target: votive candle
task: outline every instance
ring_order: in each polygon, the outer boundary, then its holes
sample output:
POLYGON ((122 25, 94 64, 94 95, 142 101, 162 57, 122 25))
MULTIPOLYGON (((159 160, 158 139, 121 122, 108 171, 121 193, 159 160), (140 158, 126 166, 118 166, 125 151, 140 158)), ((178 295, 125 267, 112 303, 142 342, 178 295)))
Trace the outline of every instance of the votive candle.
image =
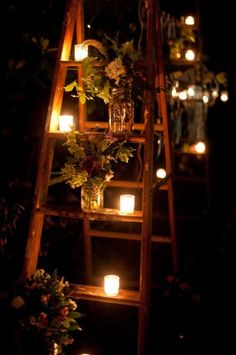
POLYGON ((71 115, 61 115, 59 118, 59 130, 62 132, 67 132, 71 131, 73 124, 73 116, 71 115))
POLYGON ((114 296, 118 295, 119 291, 119 286, 120 280, 119 276, 115 275, 106 275, 104 278, 104 291, 107 296, 114 296))
POLYGON ((83 44, 75 44, 74 49, 74 57, 76 61, 81 61, 87 57, 88 57, 88 46, 83 44))
POLYGON ((135 196, 130 194, 122 194, 124 195, 120 195, 120 212, 125 213, 133 213, 134 211, 135 200, 135 196))

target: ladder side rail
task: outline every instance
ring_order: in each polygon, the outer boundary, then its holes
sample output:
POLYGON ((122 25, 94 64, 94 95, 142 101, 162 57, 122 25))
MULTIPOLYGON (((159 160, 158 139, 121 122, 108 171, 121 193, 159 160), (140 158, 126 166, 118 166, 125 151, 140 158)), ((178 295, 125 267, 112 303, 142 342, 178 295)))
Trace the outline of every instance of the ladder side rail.
POLYGON ((49 144, 47 132, 48 133, 50 128, 54 128, 55 124, 55 117, 58 121, 58 116, 60 113, 63 96, 63 88, 65 81, 67 68, 61 67, 60 60, 69 60, 72 40, 72 34, 75 24, 74 14, 78 5, 78 0, 69 0, 67 4, 63 27, 59 44, 58 54, 56 64, 52 85, 51 92, 46 121, 44 135, 41 148, 39 160, 39 165, 36 179, 35 190, 33 201, 32 214, 30 222, 27 241, 24 261, 21 276, 21 280, 31 276, 36 269, 38 260, 44 216, 43 212, 38 212, 37 209, 41 203, 45 202, 48 188, 49 177, 53 158, 55 141, 51 140, 49 144), (43 173, 46 167, 46 174, 43 173))
POLYGON ((144 160, 143 183, 143 218, 141 244, 140 277, 140 301, 139 316, 138 339, 138 355, 142 355, 146 354, 147 346, 149 319, 150 292, 151 276, 151 254, 152 218, 152 196, 153 174, 153 162, 154 140, 154 88, 155 70, 154 65, 155 61, 154 42, 154 36, 155 36, 153 0, 149 0, 146 5, 147 6, 146 13, 147 26, 146 41, 146 55, 147 83, 148 87, 147 91, 144 116, 145 131, 144 160))
POLYGON ((170 177, 167 182, 168 190, 169 217, 170 229, 171 246, 172 252, 172 258, 174 272, 178 270, 178 260, 176 240, 175 216, 174 209, 174 196, 173 189, 172 166, 171 158, 170 141, 169 134, 168 117, 167 106, 165 77, 164 64, 163 51, 161 31, 160 20, 160 16, 161 12, 159 6, 159 2, 155 2, 155 8, 156 30, 156 49, 157 53, 156 68, 156 79, 158 84, 159 90, 159 101, 161 116, 163 121, 164 133, 164 144, 166 164, 166 169, 167 173, 170 177))

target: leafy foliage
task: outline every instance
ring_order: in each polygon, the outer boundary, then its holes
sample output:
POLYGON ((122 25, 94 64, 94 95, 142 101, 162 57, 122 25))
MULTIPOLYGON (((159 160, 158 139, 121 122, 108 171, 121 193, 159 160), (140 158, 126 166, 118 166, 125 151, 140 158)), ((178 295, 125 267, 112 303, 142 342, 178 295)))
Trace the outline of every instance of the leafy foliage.
POLYGON ((73 338, 70 332, 81 329, 77 321, 83 314, 76 311, 77 305, 74 301, 65 295, 64 291, 69 287, 69 283, 62 278, 59 278, 56 270, 51 276, 42 269, 38 269, 32 276, 24 282, 17 285, 17 290, 15 295, 11 302, 12 307, 16 309, 18 313, 19 324, 22 331, 34 338, 39 342, 45 344, 50 354, 54 354, 55 347, 59 354, 63 354, 63 347, 73 343, 73 338))
POLYGON ((75 89, 81 102, 84 103, 88 100, 92 100, 96 97, 102 99, 106 105, 108 103, 113 99, 111 94, 113 89, 122 89, 122 95, 126 89, 132 88, 132 94, 140 97, 144 87, 145 77, 142 66, 142 57, 141 50, 135 48, 133 40, 119 44, 118 39, 119 38, 113 39, 106 37, 107 46, 105 46, 100 42, 93 40, 87 40, 82 43, 92 46, 99 55, 95 57, 87 57, 82 61, 83 77, 83 87, 76 80, 65 86, 65 91, 69 92, 75 89), (137 89, 139 89, 139 95, 138 93, 137 89))
POLYGON ((101 184, 101 180, 104 186, 107 181, 110 181, 113 176, 112 163, 122 162, 127 163, 133 155, 134 148, 127 146, 125 141, 120 141, 109 133, 105 134, 91 131, 87 134, 73 130, 68 133, 66 144, 70 155, 64 165, 58 173, 53 174, 59 175, 51 179, 51 184, 66 181, 73 189, 81 186, 87 182, 101 184))

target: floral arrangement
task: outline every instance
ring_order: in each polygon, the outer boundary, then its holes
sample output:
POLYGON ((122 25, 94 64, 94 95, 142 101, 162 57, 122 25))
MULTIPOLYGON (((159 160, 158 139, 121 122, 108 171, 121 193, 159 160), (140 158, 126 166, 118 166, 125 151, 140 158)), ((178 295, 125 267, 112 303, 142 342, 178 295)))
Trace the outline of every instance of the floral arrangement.
POLYGON ((18 316, 20 328, 25 334, 30 335, 30 339, 34 339, 37 345, 44 344, 49 354, 63 354, 63 347, 73 343, 73 339, 71 332, 75 330, 82 330, 77 322, 77 318, 81 318, 82 314, 76 311, 77 305, 75 302, 64 294, 65 289, 69 287, 69 283, 62 278, 59 278, 56 270, 51 276, 42 269, 38 269, 31 277, 24 282, 18 285, 17 293, 12 300, 11 304, 18 312, 18 316))
POLYGON ((110 133, 105 134, 94 131, 86 133, 73 130, 68 133, 67 140, 65 143, 70 154, 66 162, 59 172, 54 174, 59 175, 51 179, 51 184, 66 181, 73 189, 84 185, 85 183, 96 184, 101 188, 106 186, 106 182, 110 181, 114 175, 112 168, 112 163, 116 163, 119 161, 127 163, 133 155, 134 148, 127 146, 125 140, 120 141, 110 133))
POLYGON ((118 38, 114 39, 106 37, 106 46, 100 42, 95 40, 86 40, 82 43, 94 48, 99 56, 85 58, 82 62, 83 79, 83 87, 76 80, 65 86, 65 91, 69 92, 75 89, 79 98, 81 103, 85 103, 88 100, 92 100, 97 97, 103 100, 105 104, 106 104, 112 101, 112 92, 119 90, 120 99, 123 99, 127 91, 134 97, 141 99, 144 91, 145 76, 143 71, 142 56, 140 48, 136 49, 133 40, 119 44, 118 38))

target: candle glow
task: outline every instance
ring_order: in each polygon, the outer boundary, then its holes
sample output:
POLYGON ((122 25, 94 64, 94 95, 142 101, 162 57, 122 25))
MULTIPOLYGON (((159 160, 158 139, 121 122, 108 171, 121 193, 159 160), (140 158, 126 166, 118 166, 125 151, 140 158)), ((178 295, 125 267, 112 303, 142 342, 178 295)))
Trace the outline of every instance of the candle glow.
POLYGON ((119 286, 120 280, 119 276, 115 275, 106 275, 104 278, 104 291, 106 295, 110 296, 114 296, 118 295, 119 291, 119 286))
POLYGON ((74 49, 74 56, 76 61, 81 61, 87 57, 88 57, 88 46, 83 44, 75 44, 74 49))
POLYGON ((132 213, 134 212, 135 196, 133 195, 127 194, 125 194, 120 196, 120 212, 127 213, 132 213))
POLYGON ((73 116, 71 115, 61 115, 59 118, 59 130, 62 132, 67 132, 71 131, 71 129, 73 125, 73 116))

